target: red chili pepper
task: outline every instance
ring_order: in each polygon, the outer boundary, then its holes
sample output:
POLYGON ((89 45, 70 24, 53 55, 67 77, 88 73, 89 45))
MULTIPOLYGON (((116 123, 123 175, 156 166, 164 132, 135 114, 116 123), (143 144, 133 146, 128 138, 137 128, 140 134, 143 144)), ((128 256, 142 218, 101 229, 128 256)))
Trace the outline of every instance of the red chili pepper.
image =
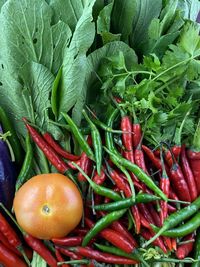
MULTIPOLYGON (((55 254, 58 261, 60 262, 64 262, 65 260, 62 256, 59 250, 56 248, 55 250, 55 254)), ((63 264, 60 266, 65 267, 69 267, 71 266, 67 264, 63 264)))
MULTIPOLYGON (((141 234, 143 238, 147 240, 151 239, 154 235, 155 233, 148 231, 150 230, 144 229, 146 230, 141 231, 141 234)), ((163 239, 156 239, 153 243, 154 245, 159 247, 164 251, 162 252, 167 253, 167 250, 162 240, 163 239)))
MULTIPOLYGON (((119 189, 125 193, 126 197, 131 197, 132 195, 131 189, 130 188, 128 184, 115 170, 110 168, 109 171, 111 177, 116 184, 119 189)), ((131 209, 132 213, 135 220, 136 231, 137 235, 140 231, 141 226, 140 219, 140 214, 137 205, 135 205, 131 207, 131 209)))
POLYGON ((141 218, 141 225, 151 231, 152 229, 149 223, 143 215, 142 213, 140 214, 141 218))
MULTIPOLYGON (((131 243, 133 247, 138 247, 138 245, 136 241, 130 233, 123 225, 123 224, 119 222, 121 221, 114 221, 111 225, 110 223, 110 228, 114 230, 124 237, 125 238, 131 243)), ((106 212, 100 211, 99 212, 99 213, 102 217, 106 215, 106 212)))
POLYGON ((146 166, 145 160, 144 158, 144 154, 141 148, 139 147, 138 146, 135 150, 134 154, 135 156, 135 164, 139 167, 145 172, 148 173, 146 166))
POLYGON ((176 212, 177 210, 175 207, 169 204, 167 204, 168 208, 168 213, 170 214, 176 212))
POLYGON ((67 165, 58 155, 49 145, 44 139, 37 131, 37 130, 30 125, 28 123, 26 118, 22 118, 25 123, 25 125, 29 132, 33 140, 37 145, 43 152, 48 159, 52 164, 59 172, 64 173, 69 169, 67 165))
MULTIPOLYGON (((81 155, 80 162, 80 167, 87 175, 90 168, 91 161, 85 152, 84 151, 81 155)), ((79 182, 85 182, 87 181, 85 177, 84 177, 82 173, 79 172, 77 177, 79 182)))
POLYGON ((113 255, 108 253, 100 252, 96 250, 94 250, 88 247, 76 247, 71 249, 74 249, 72 250, 80 254, 85 257, 96 260, 97 261, 105 263, 118 264, 134 264, 138 263, 137 261, 130 259, 118 256, 113 255))
MULTIPOLYGON (((159 216, 157 216, 155 210, 153 210, 151 206, 147 206, 147 204, 139 203, 141 204, 138 204, 140 211, 141 209, 141 214, 143 214, 145 220, 142 221, 143 225, 145 223, 147 227, 152 235, 153 237, 154 233, 150 225, 150 224, 154 224, 158 226, 161 225, 159 216), (153 217, 152 215, 153 212, 153 217), (147 223, 148 221, 148 225, 147 223)), ((157 244, 159 244, 160 248, 163 249, 163 245, 165 248, 163 241, 161 237, 160 236, 157 240, 157 244)), ((164 240, 167 244, 170 249, 171 249, 171 243, 169 238, 165 238, 164 236, 164 240)), ((166 248, 165 249, 166 251, 166 248)))
POLYGON ((96 172, 98 171, 95 171, 95 176, 94 174, 93 180, 96 184, 101 185, 103 184, 106 178, 106 173, 105 175, 104 169, 102 169, 100 175, 96 172))
POLYGON ((178 160, 180 156, 181 152, 181 146, 179 145, 174 145, 172 148, 172 153, 173 153, 176 160, 178 160))
POLYGON ((135 123, 132 125, 133 137, 133 145, 134 149, 136 149, 140 143, 142 138, 142 132, 141 125, 139 123, 135 123))
POLYGON ((75 163, 80 167, 80 159, 76 161, 68 161, 67 164, 72 170, 77 170, 76 165, 75 167, 72 163, 74 162, 75 163))
POLYGON ((79 254, 72 251, 70 251, 66 248, 56 247, 62 254, 67 256, 71 258, 73 260, 78 260, 82 259, 82 255, 81 257, 79 254))
POLYGON ((172 184, 176 190, 177 195, 180 200, 185 201, 191 202, 191 198, 188 187, 181 169, 178 163, 174 163, 171 168, 170 171, 169 179, 171 180, 172 184))
POLYGON ((52 241, 55 245, 70 246, 77 246, 81 245, 83 238, 84 237, 76 236, 72 236, 74 237, 69 237, 57 238, 53 238, 52 241))
POLYGON ((71 232, 80 236, 85 236, 85 235, 88 231, 88 229, 82 228, 84 229, 80 228, 77 228, 75 229, 71 232))
POLYGON ((176 257, 179 259, 183 259, 188 256, 191 251, 193 250, 194 244, 194 238, 195 236, 194 233, 190 234, 183 238, 183 241, 190 241, 190 240, 192 241, 184 244, 179 245, 177 248, 176 253, 176 257))
MULTIPOLYGON (((115 246, 119 248, 128 253, 134 250, 135 248, 135 247, 128 239, 118 232, 108 228, 107 228, 103 230, 99 233, 100 236, 115 246)), ((91 228, 94 226, 94 222, 92 222, 89 218, 85 218, 85 222, 87 226, 91 228)))
POLYGON ((20 239, 17 234, 7 221, 1 213, 0 214, 0 231, 7 239, 10 244, 11 245, 16 248, 22 247, 21 246, 22 244, 20 239))
POLYGON ((192 172, 193 173, 197 188, 198 196, 200 193, 200 152, 196 152, 192 150, 188 150, 187 153, 187 154, 192 172))
POLYGON ((9 267, 15 267, 13 266, 20 267, 27 267, 27 266, 23 260, 18 257, 15 253, 10 250, 0 242, 0 264, 1 262, 4 266, 9 267))
POLYGON ((166 151, 165 156, 165 160, 168 166, 171 168, 174 162, 172 155, 173 154, 175 160, 178 161, 181 153, 181 146, 175 145, 171 148, 171 151, 169 150, 166 151))
POLYGON ((171 238, 172 248, 175 252, 177 249, 177 242, 176 238, 171 238))
MULTIPOLYGON (((168 197, 169 197, 170 189, 170 183, 169 178, 165 169, 164 163, 162 169, 162 175, 160 179, 160 187, 164 194, 168 197)), ((168 215, 168 206, 166 201, 161 200, 160 203, 161 210, 160 213, 161 224, 162 226, 165 219, 168 215)))
POLYGON ((127 116, 122 116, 121 123, 122 137, 122 141, 125 148, 126 149, 125 154, 126 159, 130 160, 133 164, 134 162, 134 155, 133 148, 132 131, 132 124, 130 119, 129 116, 125 115, 127 116))
POLYGON ((159 170, 162 170, 162 165, 160 159, 157 157, 155 155, 151 149, 144 145, 142 145, 142 148, 147 156, 151 161, 154 166, 159 170))
POLYGON ((154 207, 151 203, 147 203, 145 204, 153 219, 155 223, 158 227, 161 227, 162 225, 161 220, 159 215, 156 211, 154 207))
POLYGON ((74 155, 68 152, 59 145, 50 134, 46 132, 43 136, 43 137, 50 146, 60 155, 65 158, 69 160, 76 161, 80 158, 80 156, 74 155))
POLYGON ((188 186, 189 191, 191 198, 192 201, 196 199, 198 195, 196 183, 194 177, 194 176, 190 167, 188 159, 187 160, 185 145, 182 145, 181 154, 181 165, 184 176, 188 186))
POLYGON ((53 267, 57 267, 57 260, 56 260, 48 249, 41 240, 38 239, 28 234, 24 233, 24 238, 28 245, 35 251, 47 262, 49 266, 53 267))
POLYGON ((108 228, 103 230, 102 230, 100 234, 102 237, 108 241, 113 245, 128 253, 130 253, 136 248, 133 245, 128 239, 118 232, 108 228))
POLYGON ((171 187, 170 185, 169 190, 169 198, 175 200, 179 200, 178 196, 177 195, 171 187))
POLYGON ((137 241, 134 238, 130 233, 123 225, 123 224, 118 221, 114 221, 116 222, 113 222, 110 226, 112 229, 118 232, 126 238, 134 247, 138 247, 137 241))
POLYGON ((18 249, 10 244, 8 240, 2 233, 1 231, 0 233, 0 242, 2 242, 2 244, 10 250, 12 250, 12 253, 13 251, 16 255, 21 256, 21 254, 18 249))

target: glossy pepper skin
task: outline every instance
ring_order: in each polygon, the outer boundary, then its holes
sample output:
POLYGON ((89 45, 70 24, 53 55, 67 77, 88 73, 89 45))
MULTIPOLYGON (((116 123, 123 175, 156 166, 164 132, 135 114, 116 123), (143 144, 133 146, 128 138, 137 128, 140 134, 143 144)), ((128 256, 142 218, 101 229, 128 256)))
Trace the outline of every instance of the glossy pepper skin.
MULTIPOLYGON (((16 171, 15 167, 14 162, 11 161, 10 153, 7 146, 6 142, 1 139, 0 140, 0 201, 4 204, 6 208, 10 210, 11 209, 15 191, 16 175, 16 171)), ((3 132, 1 126, 0 127, 0 133, 2 136, 3 132)))

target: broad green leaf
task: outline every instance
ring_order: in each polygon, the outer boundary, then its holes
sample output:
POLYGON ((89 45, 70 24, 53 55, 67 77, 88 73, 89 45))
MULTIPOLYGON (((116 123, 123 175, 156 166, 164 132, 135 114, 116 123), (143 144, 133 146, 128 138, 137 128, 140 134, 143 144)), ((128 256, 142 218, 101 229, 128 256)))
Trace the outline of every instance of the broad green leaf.
POLYGON ((198 13, 199 13, 200 7, 200 1, 198 0, 179 0, 179 9, 182 10, 184 17, 184 18, 189 19, 195 21, 196 21, 198 13))
POLYGON ((145 43, 148 39, 148 28, 152 20, 153 19, 158 17, 160 13, 162 5, 162 1, 160 0, 153 0, 155 1, 148 0, 144 0, 142 1, 138 0, 134 0, 135 3, 136 1, 136 8, 133 21, 132 24, 132 32, 130 37, 131 41, 130 42, 132 47, 135 49, 140 51, 140 45, 145 43))
POLYGON ((176 31, 178 32, 169 33, 160 37, 157 39, 150 39, 147 47, 145 51, 143 52, 146 54, 150 53, 154 53, 160 58, 162 57, 168 48, 170 44, 172 44, 179 35, 180 33, 180 31, 176 31))
POLYGON ((176 14, 176 9, 178 4, 178 0, 169 0, 166 5, 164 9, 162 11, 160 17, 161 22, 160 23, 160 33, 162 34, 166 32, 172 23, 176 14))
POLYGON ((100 34, 104 33, 105 32, 109 32, 110 30, 111 14, 113 6, 113 3, 112 3, 108 5, 103 8, 99 14, 97 21, 97 33, 100 34))
POLYGON ((48 69, 42 65, 34 62, 26 64, 22 69, 21 73, 23 82, 24 84, 24 88, 27 88, 23 92, 24 99, 26 107, 26 112, 30 115, 29 119, 40 127, 47 130, 48 128, 48 110, 50 106, 50 102, 49 100, 52 87, 54 81, 54 77, 48 69))
POLYGON ((65 49, 64 53, 63 68, 62 66, 63 73, 61 83, 60 91, 59 96, 60 94, 59 105, 59 113, 62 111, 66 112, 70 110, 76 102, 82 88, 85 77, 86 71, 86 54, 92 43, 94 39, 95 31, 95 27, 93 21, 92 15, 92 11, 95 0, 93 0, 85 6, 82 15, 79 20, 77 24, 70 43, 69 47, 65 49))
POLYGON ((53 17, 53 21, 55 25, 60 20, 62 21, 69 25, 69 26, 73 32, 74 31, 77 23, 80 18, 82 15, 84 7, 91 1, 89 0, 50 0, 49 3, 52 8, 54 13, 53 17))
POLYGON ((52 30, 53 48, 53 57, 52 70, 53 74, 57 74, 58 71, 61 65, 62 65, 64 50, 67 46, 68 45, 72 34, 70 29, 69 26, 65 23, 61 21, 60 20, 57 24, 52 26, 52 30))
MULTIPOLYGON (((98 102, 97 98, 100 94, 100 89, 102 84, 99 80, 98 74, 97 73, 101 64, 103 59, 114 56, 119 54, 119 51, 123 52, 125 58, 126 64, 127 62, 129 67, 137 62, 137 58, 135 54, 134 50, 124 43, 119 41, 115 41, 107 44, 100 48, 96 50, 88 56, 87 61, 87 71, 84 84, 78 98, 73 110, 72 114, 73 118, 77 124, 80 124, 82 115, 81 116, 81 112, 86 102, 90 105, 90 104, 95 105, 96 101, 98 102)), ((98 103, 100 108, 101 109, 100 103, 98 103)))
POLYGON ((22 94, 22 90, 23 88, 21 84, 13 78, 12 74, 11 76, 4 68, 3 72, 3 76, 1 71, 0 86, 0 105, 3 107, 10 118, 17 133, 17 134, 25 136, 26 134, 26 130, 23 123, 22 122, 22 117, 26 117, 27 115, 25 104, 23 100, 22 94))
POLYGON ((2 37, 1 42, 1 47, 0 54, 4 65, 7 65, 8 71, 17 78, 18 71, 26 62, 30 61, 34 61, 42 64, 51 70, 53 58, 53 50, 51 32, 51 28, 50 28, 52 13, 51 9, 45 1, 41 0, 19 0, 17 1, 13 0, 9 0, 3 5, 0 16, 0 25, 1 23, 0 32, 2 37))
POLYGON ((106 44, 110 42, 116 41, 120 41, 121 37, 121 34, 115 34, 108 32, 104 32, 100 35, 102 36, 103 44, 106 44))
POLYGON ((7 0, 0 0, 0 10, 4 4, 5 4, 7 0))
POLYGON ((122 34, 122 39, 126 41, 127 41, 129 36, 131 33, 133 25, 133 20, 136 14, 137 10, 137 0, 128 0, 124 1, 118 0, 114 0, 114 3, 112 15, 111 21, 112 19, 112 32, 117 33, 117 34, 120 33, 122 34))

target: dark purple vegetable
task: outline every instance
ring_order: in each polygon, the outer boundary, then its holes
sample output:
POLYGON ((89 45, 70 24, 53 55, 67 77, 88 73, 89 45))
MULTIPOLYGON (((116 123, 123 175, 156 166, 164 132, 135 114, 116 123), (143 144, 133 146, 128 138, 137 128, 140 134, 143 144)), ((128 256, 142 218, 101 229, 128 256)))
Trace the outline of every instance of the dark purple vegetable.
MULTIPOLYGON (((7 146, 6 142, 1 139, 0 140, 0 202, 1 202, 7 207, 5 208, 11 209, 12 207, 13 200, 15 191, 16 173, 14 162, 11 161, 10 153, 7 146)), ((3 133, 2 129, 0 124, 0 134, 2 135, 3 133)))

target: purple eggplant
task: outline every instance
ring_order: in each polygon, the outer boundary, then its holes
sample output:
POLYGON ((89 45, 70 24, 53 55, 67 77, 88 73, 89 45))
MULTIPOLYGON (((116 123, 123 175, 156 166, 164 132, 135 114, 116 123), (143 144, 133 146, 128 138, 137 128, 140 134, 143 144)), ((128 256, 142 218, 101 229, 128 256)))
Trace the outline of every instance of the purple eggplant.
MULTIPOLYGON (((0 139, 0 201, 4 204, 6 208, 10 209, 12 208, 13 200, 15 192, 16 175, 16 171, 15 167, 14 162, 11 161, 10 153, 7 145, 6 142, 0 139)), ((3 132, 1 126, 0 127, 0 133, 2 134, 3 132)))

